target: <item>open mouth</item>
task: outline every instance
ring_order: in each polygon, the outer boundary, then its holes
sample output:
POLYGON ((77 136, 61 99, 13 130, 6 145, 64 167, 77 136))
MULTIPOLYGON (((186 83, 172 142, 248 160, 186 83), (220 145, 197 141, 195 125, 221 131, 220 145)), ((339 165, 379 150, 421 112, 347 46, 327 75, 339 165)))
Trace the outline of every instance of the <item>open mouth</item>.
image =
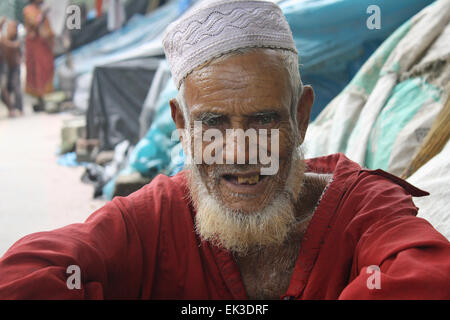
POLYGON ((258 184, 266 178, 267 177, 258 173, 250 173, 248 174, 226 174, 222 176, 223 179, 228 182, 235 185, 241 185, 245 186, 246 185, 253 186, 258 184))
POLYGON ((222 195, 230 201, 232 206, 242 207, 242 205, 249 205, 253 208, 263 204, 266 200, 266 196, 264 196, 270 188, 270 183, 271 179, 270 176, 264 175, 260 175, 259 170, 248 173, 227 173, 220 176, 220 187, 222 195), (250 201, 251 204, 246 202, 246 201, 250 201), (255 202, 255 199, 260 199, 255 202), (243 200, 246 204, 242 203, 243 200))

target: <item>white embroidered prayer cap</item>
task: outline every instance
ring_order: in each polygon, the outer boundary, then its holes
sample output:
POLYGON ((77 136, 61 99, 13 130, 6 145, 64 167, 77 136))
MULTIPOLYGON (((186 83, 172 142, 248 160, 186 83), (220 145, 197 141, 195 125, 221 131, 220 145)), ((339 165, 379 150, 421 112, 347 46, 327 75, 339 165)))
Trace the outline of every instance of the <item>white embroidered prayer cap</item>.
POLYGON ((163 47, 176 85, 178 90, 186 76, 199 66, 204 64, 215 58, 232 51, 242 48, 256 47, 267 48, 277 48, 289 50, 297 54, 297 52, 290 28, 279 6, 272 2, 260 0, 204 0, 191 10, 169 25, 163 36, 163 47))

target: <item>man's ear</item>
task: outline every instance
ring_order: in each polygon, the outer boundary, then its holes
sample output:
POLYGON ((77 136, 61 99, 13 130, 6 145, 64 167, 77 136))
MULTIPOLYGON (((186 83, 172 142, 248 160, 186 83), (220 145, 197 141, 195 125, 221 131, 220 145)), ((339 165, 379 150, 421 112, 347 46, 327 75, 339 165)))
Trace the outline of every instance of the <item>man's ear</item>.
POLYGON ((177 129, 184 129, 185 127, 184 119, 182 111, 179 105, 177 100, 175 98, 170 100, 171 114, 173 120, 175 124, 177 129))
POLYGON ((299 101, 297 107, 297 117, 298 127, 300 135, 300 144, 302 144, 304 140, 306 133, 307 128, 310 120, 310 116, 314 100, 314 91, 312 87, 308 85, 305 85, 303 91, 302 95, 299 101))

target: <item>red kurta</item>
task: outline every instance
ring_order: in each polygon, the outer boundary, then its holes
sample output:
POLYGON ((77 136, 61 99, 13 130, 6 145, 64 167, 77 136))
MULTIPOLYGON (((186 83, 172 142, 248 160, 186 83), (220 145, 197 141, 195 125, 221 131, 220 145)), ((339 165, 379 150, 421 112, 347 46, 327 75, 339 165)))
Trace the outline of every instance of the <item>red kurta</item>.
MULTIPOLYGON (((229 252, 200 242, 194 231, 194 211, 186 199, 186 185, 184 173, 171 178, 160 175, 148 185, 126 198, 116 198, 90 216, 85 223, 72 225, 49 232, 42 232, 26 236, 13 245, 0 260, 0 299, 19 299, 41 298, 62 299, 69 298, 198 299, 246 299, 246 294, 237 265, 229 252), (78 265, 81 269, 81 289, 68 290, 66 269, 71 265, 78 265)), ((409 299, 450 298, 450 243, 424 219, 415 217, 417 210, 411 200, 411 195, 420 196, 426 193, 380 170, 364 170, 341 154, 331 156, 308 160, 309 171, 333 174, 333 180, 321 201, 303 238, 299 255, 289 288, 284 296, 302 299, 381 299, 392 298, 409 299), (380 288, 368 289, 367 280, 374 274, 365 272, 370 265, 377 265, 381 270, 380 288)))

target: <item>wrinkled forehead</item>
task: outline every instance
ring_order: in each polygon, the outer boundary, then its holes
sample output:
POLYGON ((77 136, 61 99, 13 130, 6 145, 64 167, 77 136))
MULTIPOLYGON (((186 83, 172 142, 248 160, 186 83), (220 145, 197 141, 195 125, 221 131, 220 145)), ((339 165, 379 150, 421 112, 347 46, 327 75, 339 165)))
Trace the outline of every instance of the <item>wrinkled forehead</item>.
POLYGON ((216 59, 196 69, 185 78, 184 85, 184 94, 188 108, 201 104, 213 105, 223 100, 239 102, 244 106, 256 103, 261 104, 263 100, 265 104, 289 105, 290 95, 290 87, 289 74, 286 66, 280 54, 274 50, 255 50, 250 52, 233 54, 222 58, 216 59))

